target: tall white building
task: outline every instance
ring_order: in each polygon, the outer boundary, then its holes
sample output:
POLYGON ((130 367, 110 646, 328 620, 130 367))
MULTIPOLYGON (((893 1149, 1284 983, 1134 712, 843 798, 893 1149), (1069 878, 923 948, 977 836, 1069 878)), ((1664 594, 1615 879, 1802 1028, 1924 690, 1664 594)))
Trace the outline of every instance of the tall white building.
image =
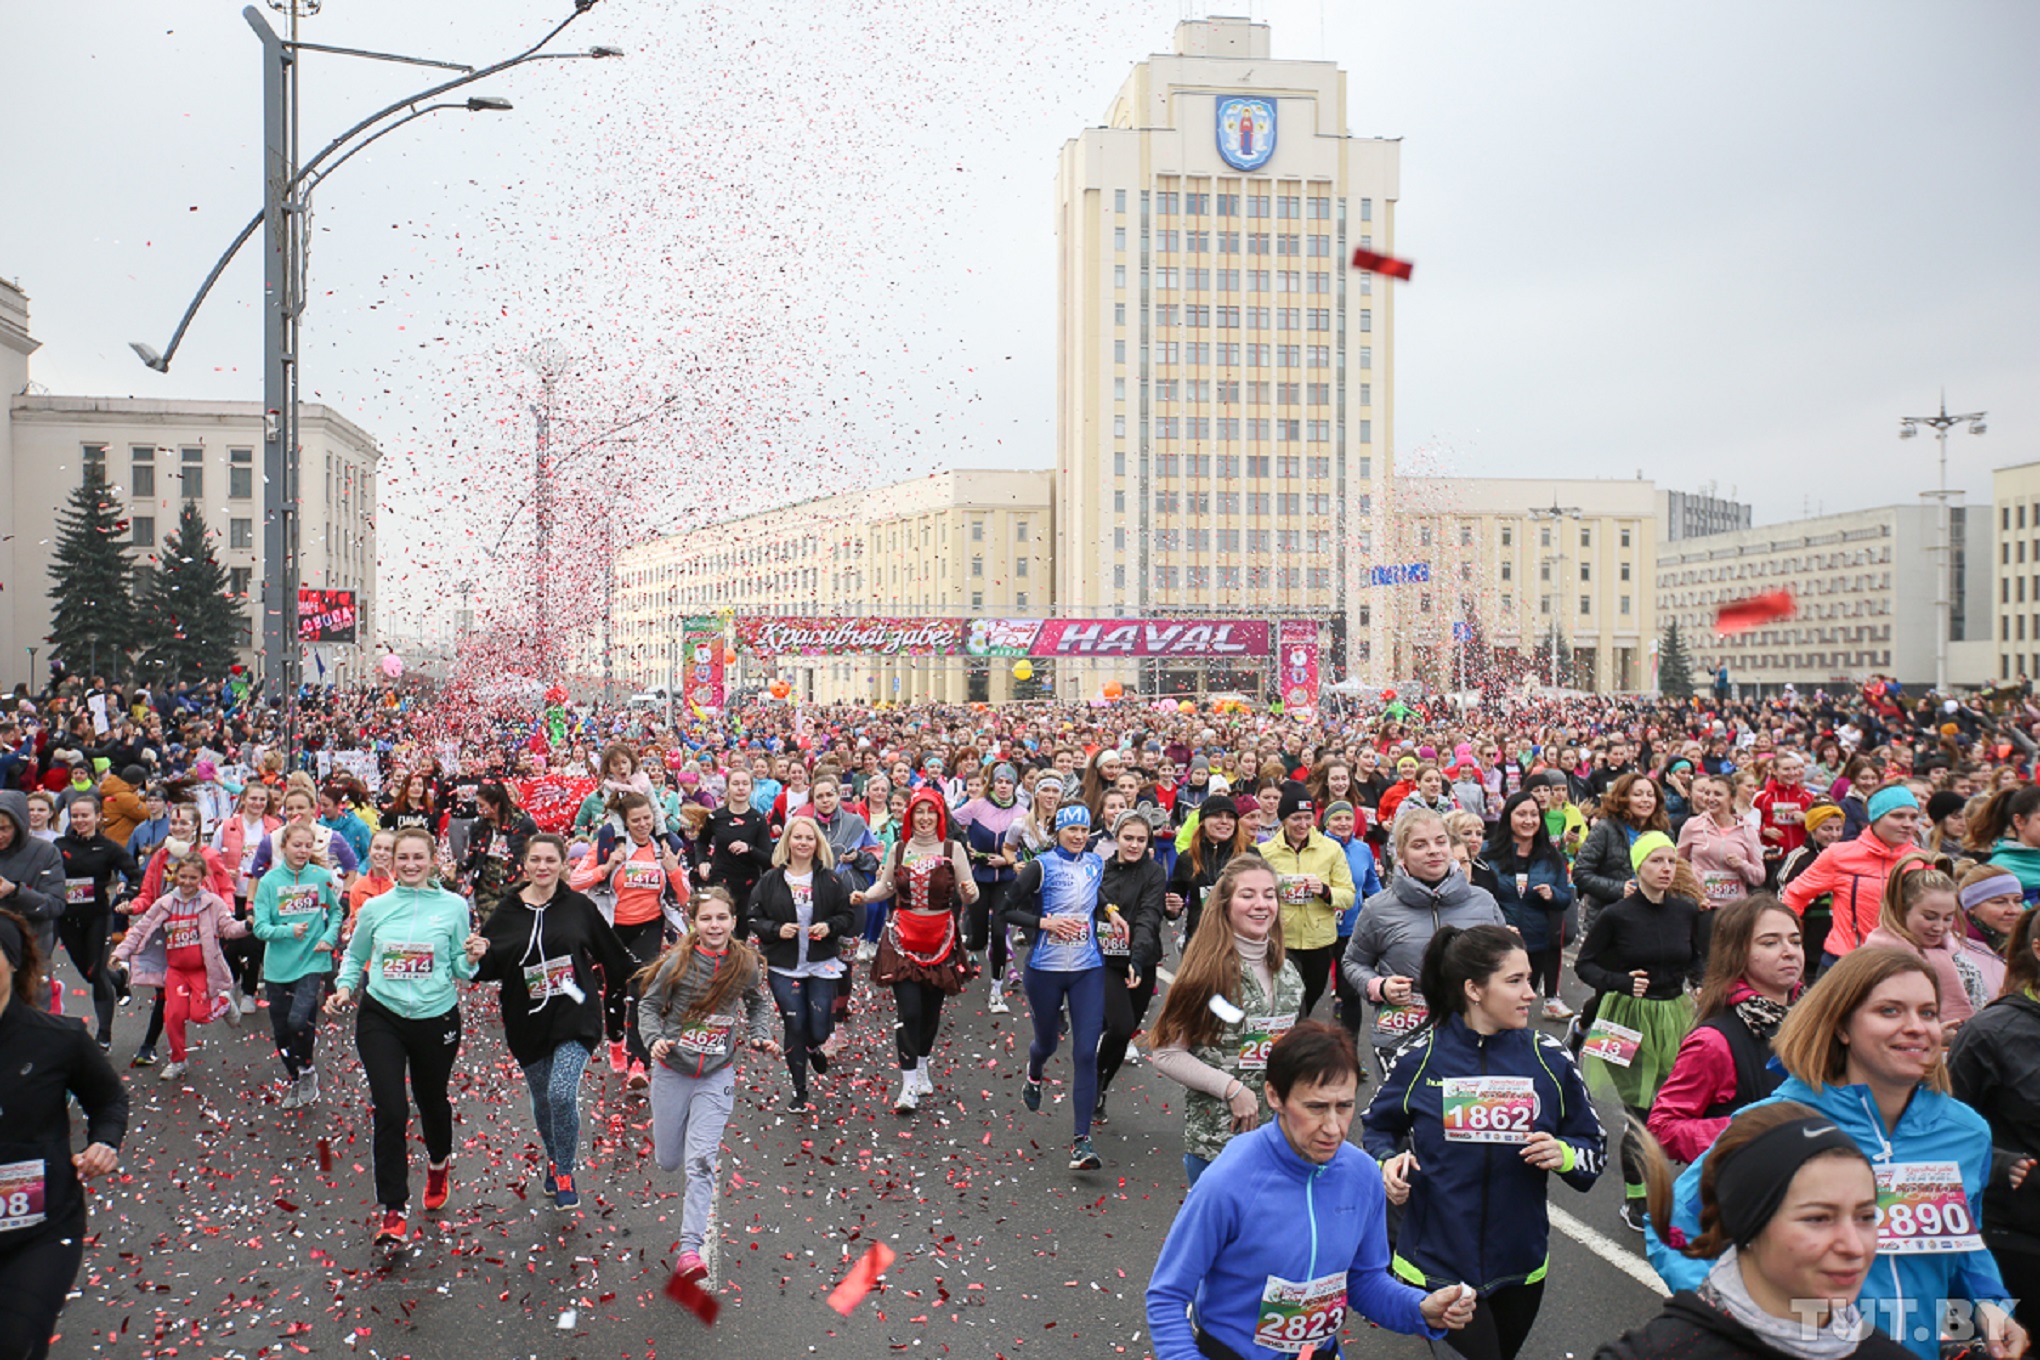
POLYGON ((1400 143, 1347 132, 1345 75, 1334 62, 1273 59, 1268 26, 1237 17, 1179 22, 1171 50, 1136 64, 1099 125, 1080 132, 1063 146, 1054 203, 1058 258, 1058 608, 1073 615, 1317 617, 1327 623, 1333 671, 1385 680, 1391 660, 1373 639, 1394 630, 1393 604, 1361 628, 1358 582, 1369 567, 1379 520, 1355 509, 1392 476, 1393 285, 1348 264, 1355 246, 1393 254, 1400 143))
MULTIPOLYGON (((7 395, 6 418, 0 426, 0 608, 0 685, 31 680, 28 647, 37 648, 35 683, 47 676, 50 570, 57 520, 88 464, 98 463, 132 527, 130 561, 147 570, 188 502, 200 507, 233 592, 245 598, 242 660, 253 666, 260 643, 261 530, 268 490, 260 473, 264 418, 260 401, 189 401, 49 395, 28 392, 28 356, 38 345, 28 334, 27 299, 17 286, 0 283, 0 379, 7 395)), ((375 641, 377 445, 371 436, 327 406, 312 404, 301 408, 300 585, 356 592, 357 644, 320 644, 316 652, 332 681, 366 679, 375 641)), ((307 657, 304 677, 319 680, 317 663, 307 657)))

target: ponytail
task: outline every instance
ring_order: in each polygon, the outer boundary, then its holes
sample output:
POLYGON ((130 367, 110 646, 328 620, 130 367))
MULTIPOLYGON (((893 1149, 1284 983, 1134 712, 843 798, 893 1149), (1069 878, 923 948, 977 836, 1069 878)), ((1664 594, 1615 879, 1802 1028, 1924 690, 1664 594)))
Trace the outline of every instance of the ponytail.
POLYGON ((1421 964, 1418 988, 1427 1006, 1431 1026, 1441 1026, 1446 1017, 1465 1013, 1468 1003, 1465 986, 1469 982, 1480 984, 1500 969, 1509 954, 1523 949, 1520 937, 1508 927, 1486 924, 1465 928, 1442 926, 1429 941, 1421 964))
POLYGON ((1988 856, 1998 841, 2013 833, 2015 820, 2031 817, 2040 810, 2040 784, 2024 783, 2002 788, 1990 796, 1979 811, 1968 819, 1964 848, 1974 855, 1988 856))

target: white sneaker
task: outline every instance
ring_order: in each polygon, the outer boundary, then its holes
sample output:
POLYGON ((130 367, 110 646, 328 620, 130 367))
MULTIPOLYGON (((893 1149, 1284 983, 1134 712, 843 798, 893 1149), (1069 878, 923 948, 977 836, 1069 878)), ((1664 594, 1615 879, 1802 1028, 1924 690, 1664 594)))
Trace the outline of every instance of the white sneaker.
POLYGON ((252 996, 242 995, 238 1002, 238 1010, 240 1014, 245 1015, 252 1014, 258 1009, 256 1000, 252 996))
POLYGON ((994 989, 991 994, 989 1005, 990 1012, 996 1014, 1010 1014, 1010 1008, 1002 989, 994 989))
POLYGON ((321 1097, 316 1070, 306 1070, 299 1078, 296 1089, 300 1105, 309 1105, 317 1103, 321 1097))
POLYGON ((894 1112, 902 1114, 911 1113, 917 1110, 920 1091, 916 1071, 903 1072, 901 1089, 894 1103, 894 1112))
POLYGON ((222 1009, 221 1017, 230 1025, 238 1027, 241 1022, 243 1011, 230 997, 228 1002, 222 1009))
POLYGON ((301 1108, 305 1103, 302 1083, 292 1083, 286 1090, 279 1104, 279 1108, 283 1110, 293 1110, 301 1108))
POLYGON ((1543 1010, 1544 1019, 1559 1021, 1571 1019, 1575 1014, 1574 1010, 1565 1004, 1561 999, 1553 998, 1546 1000, 1543 1010))
POLYGON ((875 943, 870 941, 861 941, 858 946, 856 952, 856 959, 861 962, 869 962, 875 959, 877 952, 877 947, 875 943))
POLYGON ((921 1094, 932 1096, 934 1089, 928 1063, 926 1059, 911 1073, 921 1094))
POLYGON ((167 1082, 178 1080, 183 1077, 187 1069, 187 1062, 173 1061, 163 1067, 159 1075, 159 1080, 167 1082))

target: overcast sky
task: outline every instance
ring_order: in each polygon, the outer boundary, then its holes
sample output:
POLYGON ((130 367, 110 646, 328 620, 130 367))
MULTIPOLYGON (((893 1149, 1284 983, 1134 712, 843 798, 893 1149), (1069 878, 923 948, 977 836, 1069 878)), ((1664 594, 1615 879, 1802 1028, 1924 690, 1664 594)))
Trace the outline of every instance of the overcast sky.
MULTIPOLYGON (((1053 461, 1053 172, 1062 141, 1100 118, 1132 61, 1166 47, 1182 4, 1111 0, 873 0, 860 4, 603 0, 567 40, 626 47, 625 61, 538 64, 476 88, 514 100, 509 115, 440 114, 396 133, 337 174, 317 201, 304 386, 374 432, 385 448, 383 588, 398 627, 476 575, 511 597, 527 493, 535 353, 554 373, 559 447, 591 447, 560 474, 579 503, 636 534, 844 485, 954 466, 1047 466, 1053 461), (590 441, 655 408, 626 443, 590 441)), ((1333 57, 1349 70, 1351 131, 1404 138, 1399 247, 1419 268, 1400 294, 1395 438, 1403 467, 1428 473, 1645 477, 1755 501, 1759 521, 1910 499, 1933 478, 1931 442, 1896 440, 1897 417, 1950 407, 1990 411, 1990 435, 1951 441, 1953 480, 1987 496, 1990 467, 2040 459, 2040 80, 2040 8, 2028 0, 1922 5, 1870 0, 1689 5, 1255 1, 1280 57, 1333 57)), ((0 44, 12 57, 0 100, 0 269, 32 295, 36 382, 61 393, 252 398, 260 396, 260 278, 254 251, 226 275, 167 378, 141 368, 126 342, 162 343, 216 254, 259 204, 257 43, 231 0, 104 0, 85 23, 69 6, 0 5, 0 44)), ((304 38, 482 63, 537 39, 566 0, 329 0, 304 38)), ((306 154, 356 117, 428 82, 425 70, 308 56, 306 154)))

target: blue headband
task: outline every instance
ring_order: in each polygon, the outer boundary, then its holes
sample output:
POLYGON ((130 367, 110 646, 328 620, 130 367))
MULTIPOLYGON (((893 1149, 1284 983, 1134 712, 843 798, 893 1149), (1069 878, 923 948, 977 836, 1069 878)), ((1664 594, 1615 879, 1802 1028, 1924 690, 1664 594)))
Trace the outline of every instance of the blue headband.
POLYGON ((1878 791, 1869 798, 1867 809, 1868 818, 1873 823, 1889 813, 1900 808, 1920 808, 1917 799, 1909 788, 1903 785, 1892 785, 1878 791))
POLYGON ((1091 816, 1087 806, 1080 803, 1069 803, 1058 808, 1055 815, 1055 828, 1058 832, 1072 826, 1088 829, 1091 823, 1091 816))

